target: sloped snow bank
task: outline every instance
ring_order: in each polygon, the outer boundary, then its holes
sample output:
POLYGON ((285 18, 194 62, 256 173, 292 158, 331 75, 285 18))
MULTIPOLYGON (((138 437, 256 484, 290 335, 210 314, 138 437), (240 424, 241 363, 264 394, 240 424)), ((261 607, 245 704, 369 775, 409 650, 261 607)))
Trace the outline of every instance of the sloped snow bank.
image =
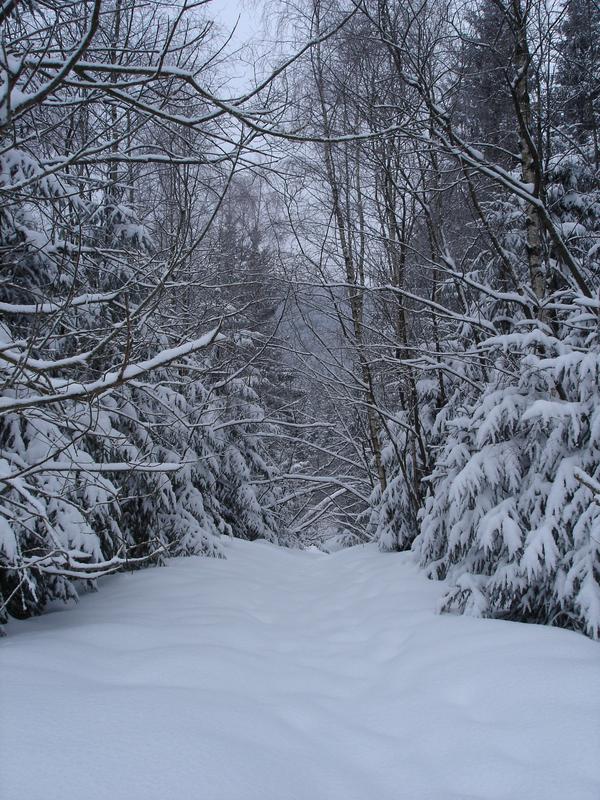
POLYGON ((176 560, 167 567, 111 578, 111 589, 82 599, 78 608, 11 625, 9 636, 0 643, 0 796, 5 800, 360 800, 595 800, 600 797, 600 647, 582 636, 562 630, 433 614, 443 585, 426 581, 403 554, 381 554, 370 547, 358 547, 331 555, 284 550, 268 544, 231 541, 227 560, 193 558, 176 560))

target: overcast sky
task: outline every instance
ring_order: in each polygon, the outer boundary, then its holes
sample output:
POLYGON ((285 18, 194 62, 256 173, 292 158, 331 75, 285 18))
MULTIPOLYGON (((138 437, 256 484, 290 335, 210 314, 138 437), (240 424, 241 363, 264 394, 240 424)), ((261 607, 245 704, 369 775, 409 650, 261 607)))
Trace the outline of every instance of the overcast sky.
POLYGON ((230 65, 226 71, 230 73, 233 83, 232 87, 240 88, 244 85, 252 82, 253 64, 259 52, 264 52, 264 48, 259 46, 260 41, 264 38, 262 12, 263 0, 211 0, 205 8, 205 13, 222 27, 223 33, 228 34, 234 31, 231 40, 226 49, 227 53, 237 53, 236 57, 226 62, 230 65), (248 51, 240 53, 240 48, 247 46, 252 46, 259 51, 254 53, 248 51))
POLYGON ((262 3, 258 0, 210 0, 206 13, 221 25, 227 31, 232 31, 237 24, 233 40, 237 46, 255 41, 259 37, 262 27, 262 3))

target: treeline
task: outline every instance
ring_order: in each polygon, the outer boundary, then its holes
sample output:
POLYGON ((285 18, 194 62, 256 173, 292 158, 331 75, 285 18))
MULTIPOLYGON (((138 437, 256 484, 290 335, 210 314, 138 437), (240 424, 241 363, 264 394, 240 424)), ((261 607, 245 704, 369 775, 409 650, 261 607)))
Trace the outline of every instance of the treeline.
POLYGON ((429 576, 448 580, 443 609, 568 627, 600 636, 600 133, 600 10, 594 0, 314 0, 297 8, 281 0, 278 35, 295 54, 238 97, 224 91, 221 40, 194 4, 161 5, 153 0, 73 0, 69 3, 8 1, 0 12, 3 48, 0 57, 1 459, 0 620, 31 615, 115 570, 160 562, 170 554, 221 554, 221 534, 330 548, 374 539, 386 551, 412 549, 429 576))
POLYGON ((449 579, 443 609, 570 627, 596 637, 600 634, 600 406, 599 402, 600 174, 600 8, 587 0, 498 0, 479 2, 366 0, 358 6, 314 0, 304 13, 296 12, 293 25, 309 40, 356 9, 337 36, 313 47, 310 64, 296 79, 296 118, 313 137, 303 164, 309 176, 286 181, 291 226, 302 245, 303 278, 299 283, 308 304, 320 292, 323 312, 338 334, 325 339, 314 326, 314 338, 327 352, 311 372, 330 400, 331 417, 347 428, 340 454, 357 490, 371 499, 351 539, 375 538, 383 550, 413 550, 429 577, 449 579))
MULTIPOLYGON (((42 612, 52 600, 69 599, 111 571, 162 562, 169 555, 222 554, 221 534, 276 540, 277 486, 270 481, 274 469, 260 437, 271 429, 257 394, 251 366, 265 344, 254 336, 251 297, 264 287, 262 246, 249 229, 240 231, 241 197, 252 178, 244 178, 245 154, 253 138, 236 119, 236 100, 227 112, 211 87, 222 79, 211 63, 220 45, 211 26, 187 3, 170 8, 153 0, 57 2, 5 2, 0 13, 2 44, 0 59, 0 338, 0 465, 0 623, 42 612)), ((260 307, 267 322, 278 302, 274 293, 260 307)))

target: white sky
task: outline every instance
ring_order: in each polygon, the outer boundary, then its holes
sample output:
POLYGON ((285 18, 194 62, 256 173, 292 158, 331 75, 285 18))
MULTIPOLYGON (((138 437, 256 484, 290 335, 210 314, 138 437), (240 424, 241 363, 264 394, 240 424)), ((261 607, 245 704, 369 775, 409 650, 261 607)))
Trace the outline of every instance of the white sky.
POLYGON ((221 26, 223 35, 228 35, 235 31, 223 54, 233 57, 224 59, 225 71, 229 78, 228 82, 230 91, 235 92, 248 88, 253 82, 254 65, 258 65, 261 56, 268 52, 268 47, 261 42, 265 38, 263 15, 264 0, 211 0, 204 8, 204 14, 221 26))
POLYGON ((207 15, 220 23, 228 31, 232 30, 239 18, 239 22, 235 34, 235 42, 238 46, 251 41, 257 37, 261 29, 261 5, 255 0, 211 0, 206 9, 207 15))

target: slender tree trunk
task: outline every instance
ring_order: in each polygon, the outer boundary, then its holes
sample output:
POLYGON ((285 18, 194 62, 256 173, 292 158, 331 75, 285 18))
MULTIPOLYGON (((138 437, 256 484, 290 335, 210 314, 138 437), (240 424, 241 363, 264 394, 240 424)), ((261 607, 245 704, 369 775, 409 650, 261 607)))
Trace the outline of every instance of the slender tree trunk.
MULTIPOLYGON (((513 21, 515 32, 515 64, 517 72, 513 93, 519 128, 519 142, 523 183, 530 185, 536 198, 542 198, 542 185, 541 162, 532 137, 532 107, 529 86, 530 55, 527 32, 527 15, 523 9, 521 0, 512 0, 513 21)), ((543 300, 546 292, 546 279, 543 248, 542 226, 536 206, 530 203, 526 205, 526 246, 531 288, 539 301, 543 300)))
MULTIPOLYGON (((363 276, 363 268, 361 263, 355 263, 351 242, 348 215, 344 208, 344 202, 334 159, 332 145, 326 141, 323 146, 326 175, 331 195, 331 200, 348 286, 348 297, 352 321, 354 339, 359 362, 360 376, 367 406, 367 416, 370 444, 374 459, 378 479, 382 490, 386 489, 387 483, 382 457, 381 432, 382 428, 377 410, 372 373, 365 350, 363 327, 364 301, 361 280, 363 276)), ((329 136, 331 132, 329 117, 324 91, 320 51, 317 46, 314 57, 315 75, 323 126, 325 136, 329 136)), ((349 174, 345 179, 349 182, 349 174)))

